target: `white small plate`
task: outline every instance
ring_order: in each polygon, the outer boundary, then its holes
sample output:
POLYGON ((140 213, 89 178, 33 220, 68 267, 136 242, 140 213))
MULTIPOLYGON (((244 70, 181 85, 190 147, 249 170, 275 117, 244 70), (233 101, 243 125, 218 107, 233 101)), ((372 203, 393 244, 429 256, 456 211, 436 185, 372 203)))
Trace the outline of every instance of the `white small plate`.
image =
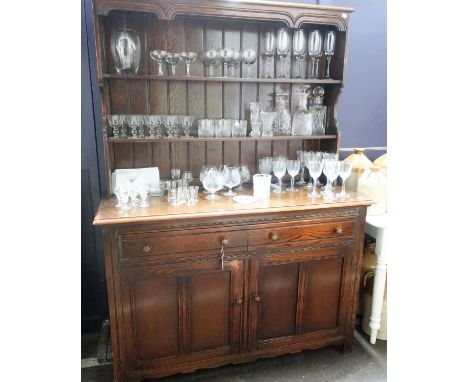
POLYGON ((233 200, 238 203, 245 204, 251 203, 255 201, 255 199, 253 196, 249 195, 237 195, 233 197, 233 200))

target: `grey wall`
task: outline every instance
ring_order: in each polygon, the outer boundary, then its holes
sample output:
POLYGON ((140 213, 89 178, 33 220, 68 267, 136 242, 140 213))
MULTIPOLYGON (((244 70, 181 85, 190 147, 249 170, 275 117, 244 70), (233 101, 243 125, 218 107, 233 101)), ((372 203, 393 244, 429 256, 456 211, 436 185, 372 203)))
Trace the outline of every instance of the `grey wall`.
MULTIPOLYGON (((342 133, 341 147, 364 147, 387 146, 386 133, 386 0, 358 0, 318 1, 310 0, 309 3, 325 5, 342 6, 354 8, 355 12, 351 16, 348 46, 348 57, 345 87, 339 101, 338 116, 339 126, 342 133)), ((107 316, 106 297, 101 235, 99 231, 92 226, 92 219, 101 195, 105 193, 105 180, 103 174, 102 126, 100 110, 99 85, 97 81, 94 40, 92 33, 91 8, 92 0, 81 0, 82 8, 82 62, 81 66, 82 88, 82 276, 82 330, 96 329, 100 321, 107 316)), ((372 159, 382 154, 382 151, 367 151, 366 154, 372 159)))

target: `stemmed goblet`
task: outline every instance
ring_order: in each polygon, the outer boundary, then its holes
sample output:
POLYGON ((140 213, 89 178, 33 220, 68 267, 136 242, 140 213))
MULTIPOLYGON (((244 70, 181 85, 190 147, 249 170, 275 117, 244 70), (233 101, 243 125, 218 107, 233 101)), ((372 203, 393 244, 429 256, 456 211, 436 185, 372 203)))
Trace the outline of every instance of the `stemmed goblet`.
POLYGON ((240 165, 238 165, 240 172, 241 177, 239 186, 238 186, 236 190, 239 191, 244 191, 243 184, 249 181, 250 179, 250 172, 248 166, 249 165, 242 164, 240 165))
POLYGON ((234 50, 228 48, 224 48, 220 50, 219 49, 218 55, 220 59, 220 60, 223 64, 223 77, 228 77, 228 66, 232 61, 234 58, 234 50))
POLYGON ((218 53, 215 49, 211 49, 205 52, 203 57, 205 65, 209 66, 208 67, 208 74, 211 78, 212 77, 214 76, 213 67, 219 63, 219 58, 218 53))
POLYGON ((107 118, 110 126, 112 127, 113 131, 113 135, 110 139, 118 139, 119 137, 119 126, 121 126, 123 122, 124 117, 123 115, 119 115, 113 114, 115 115, 108 115, 107 118))
POLYGON ((332 56, 334 55, 336 42, 336 35, 334 31, 328 31, 325 37, 324 50, 325 55, 327 60, 326 79, 330 79, 330 64, 332 56))
POLYGON ((183 119, 183 124, 184 136, 186 137, 190 137, 191 128, 193 123, 194 117, 195 116, 185 116, 181 119, 183 119))
POLYGON ((170 170, 171 178, 174 180, 178 180, 180 177, 180 169, 176 168, 174 168, 170 170))
POLYGON ((117 186, 114 188, 114 192, 117 198, 118 202, 116 205, 116 207, 122 210, 129 210, 130 208, 128 204, 129 195, 128 188, 123 186, 117 186))
POLYGON ((157 62, 158 66, 158 76, 162 76, 164 75, 162 67, 162 65, 165 60, 167 56, 167 52, 163 50, 154 50, 150 52, 150 56, 153 60, 157 62))
POLYGON ((317 158, 316 157, 308 156, 306 160, 306 164, 309 171, 309 175, 311 179, 312 181, 313 179, 312 191, 306 195, 311 198, 315 198, 321 196, 316 192, 317 187, 317 183, 318 177, 322 174, 323 166, 323 161, 321 160, 317 160, 317 158))
POLYGON ((279 28, 277 32, 277 54, 279 55, 280 59, 280 73, 278 77, 279 78, 285 78, 286 76, 284 68, 284 61, 285 57, 289 54, 290 37, 287 29, 283 28, 279 28))
POLYGON ((257 52, 253 49, 246 49, 242 51, 242 61, 247 67, 247 78, 251 78, 251 68, 252 64, 256 61, 257 57, 257 52))
POLYGON ((278 188, 277 188, 272 192, 278 193, 282 193, 286 192, 282 190, 282 177, 285 175, 287 166, 287 160, 285 157, 279 156, 274 158, 273 157, 272 167, 274 175, 278 178, 278 188))
POLYGON ((231 77, 236 77, 236 72, 235 68, 239 65, 242 59, 241 54, 241 52, 237 50, 233 50, 233 57, 230 63, 231 69, 231 77))
POLYGON ((298 189, 294 187, 294 181, 295 176, 299 173, 300 165, 300 161, 298 160, 287 160, 287 171, 288 173, 291 177, 291 184, 290 188, 285 189, 290 192, 296 192, 299 190, 298 189))
POLYGON ((338 195, 339 198, 346 198, 349 196, 346 192, 346 188, 345 184, 347 179, 351 174, 352 168, 351 163, 345 162, 346 161, 342 161, 340 162, 339 163, 338 174, 342 181, 342 187, 341 191, 338 195))
POLYGON ((321 32, 317 30, 312 30, 309 34, 308 47, 308 51, 310 58, 311 62, 310 69, 310 78, 314 79, 317 78, 317 73, 316 66, 318 69, 318 60, 322 55, 323 40, 321 32))
POLYGON ((145 123, 148 127, 149 131, 149 138, 152 139, 156 139, 155 130, 157 123, 157 116, 153 115, 144 115, 144 119, 145 123))
POLYGON ((306 151, 301 150, 297 150, 297 158, 300 162, 301 176, 300 180, 296 183, 299 185, 305 185, 306 183, 304 178, 305 166, 305 159, 306 151))
POLYGON ((166 62, 171 65, 171 74, 172 76, 176 76, 176 65, 181 61, 181 57, 179 53, 167 53, 166 57, 165 58, 166 62))
POLYGON ((196 61, 197 57, 198 57, 197 53, 193 52, 182 52, 181 54, 180 52, 180 57, 185 61, 186 67, 186 76, 190 76, 190 64, 196 61))
POLYGON ((304 29, 295 29, 293 36, 293 55, 296 59, 296 71, 295 78, 302 78, 302 69, 301 64, 306 52, 306 37, 304 29))
MULTIPOLYGON (((276 37, 275 32, 274 30, 270 30, 266 32, 265 36, 265 40, 264 55, 270 60, 274 57, 276 50, 276 37)), ((267 71, 267 65, 265 68, 265 74, 266 78, 272 78, 272 75, 270 70, 267 71)))
POLYGON ((187 170, 188 171, 184 171, 182 177, 183 182, 183 186, 188 187, 193 180, 193 177, 192 172, 187 170))
POLYGON ((126 115, 126 120, 128 125, 131 129, 131 139, 138 139, 138 131, 139 119, 139 115, 126 115))

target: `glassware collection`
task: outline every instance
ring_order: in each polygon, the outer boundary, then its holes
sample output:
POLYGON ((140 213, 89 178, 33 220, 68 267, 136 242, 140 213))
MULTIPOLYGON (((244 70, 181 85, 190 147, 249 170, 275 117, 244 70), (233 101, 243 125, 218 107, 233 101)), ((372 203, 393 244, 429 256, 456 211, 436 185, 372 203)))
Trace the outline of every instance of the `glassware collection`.
POLYGON ((198 122, 198 137, 247 137, 247 120, 227 119, 199 119, 198 122))
MULTIPOLYGON (((295 61, 292 77, 298 79, 303 78, 302 69, 302 63, 307 51, 310 59, 308 78, 318 79, 319 65, 320 59, 324 54, 326 58, 324 79, 331 79, 330 69, 332 57, 335 53, 336 43, 336 33, 332 31, 322 32, 318 30, 310 30, 307 38, 305 29, 293 29, 292 38, 289 30, 285 28, 266 31, 263 52, 266 60, 273 60, 276 54, 280 59, 280 63, 277 78, 287 78, 285 63, 286 58, 291 51, 295 61)), ((242 77, 240 66, 241 62, 245 64, 247 68, 246 78, 251 78, 251 67, 257 60, 257 51, 251 48, 240 50, 225 47, 220 49, 209 49, 202 53, 203 64, 208 68, 206 76, 215 77, 215 70, 219 65, 222 69, 219 77, 242 77)), ((139 67, 141 55, 141 46, 139 37, 135 30, 127 29, 124 21, 124 28, 113 30, 111 38, 111 50, 114 64, 118 74, 136 74, 139 67)), ((148 55, 158 64, 157 76, 164 76, 163 64, 166 63, 171 76, 176 76, 177 63, 184 62, 186 66, 185 76, 190 77, 190 65, 199 58, 197 52, 168 52, 164 50, 151 50, 148 55)), ((265 70, 265 78, 272 78, 270 71, 265 70)))
POLYGON ((273 174, 278 180, 278 184, 272 184, 273 193, 297 192, 299 190, 295 186, 295 178, 301 171, 301 180, 296 183, 310 189, 310 192, 306 195, 310 198, 314 199, 322 196, 325 202, 347 198, 350 196, 346 192, 345 185, 347 178, 350 176, 352 168, 350 164, 344 161, 339 161, 336 154, 330 153, 297 150, 297 160, 289 160, 283 156, 259 158, 259 170, 260 174, 268 175, 273 174), (327 179, 326 185, 322 187, 321 191, 317 193, 318 185, 318 179, 323 173, 327 179), (290 175, 291 186, 283 190, 282 179, 286 173, 290 175), (338 177, 340 177, 342 185, 340 193, 334 193, 333 184, 338 177), (309 182, 307 185, 304 179, 304 170, 306 167, 309 172, 309 182))

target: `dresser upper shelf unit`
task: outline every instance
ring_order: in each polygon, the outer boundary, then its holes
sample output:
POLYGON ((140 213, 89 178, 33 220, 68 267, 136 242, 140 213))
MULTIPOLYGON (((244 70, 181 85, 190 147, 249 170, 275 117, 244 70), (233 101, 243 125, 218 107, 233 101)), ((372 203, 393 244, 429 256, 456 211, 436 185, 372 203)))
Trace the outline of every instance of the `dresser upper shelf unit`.
POLYGON ((260 141, 282 141, 305 140, 337 139, 337 135, 314 135, 312 136, 274 136, 252 137, 189 137, 167 138, 135 138, 137 139, 129 138, 120 138, 116 139, 112 138, 108 138, 108 142, 116 144, 121 143, 143 143, 166 142, 211 142, 209 141, 219 142, 260 141))
POLYGON ((274 83, 297 84, 320 84, 324 85, 331 84, 341 84, 342 80, 326 79, 313 79, 291 78, 257 78, 235 77, 216 77, 194 76, 170 76, 127 74, 103 74, 103 78, 110 79, 133 80, 142 80, 187 81, 221 82, 242 83, 274 83))

